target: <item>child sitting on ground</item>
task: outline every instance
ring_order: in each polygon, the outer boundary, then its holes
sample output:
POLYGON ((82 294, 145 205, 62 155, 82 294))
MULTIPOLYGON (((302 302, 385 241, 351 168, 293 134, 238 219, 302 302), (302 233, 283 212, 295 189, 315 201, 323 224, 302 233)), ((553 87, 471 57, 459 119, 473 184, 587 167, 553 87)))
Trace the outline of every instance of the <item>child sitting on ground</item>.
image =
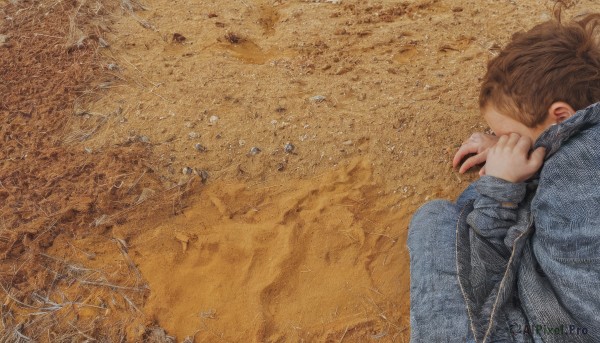
POLYGON ((461 164, 461 173, 480 163, 486 163, 480 172, 481 177, 464 191, 455 203, 443 200, 435 200, 425 204, 415 213, 410 223, 407 243, 410 254, 411 286, 411 342, 600 342, 600 102, 600 30, 600 14, 590 14, 566 24, 555 19, 538 25, 526 32, 515 34, 509 44, 489 63, 480 92, 480 109, 494 135, 473 134, 458 151, 453 162, 455 168, 467 155, 476 154, 461 164))

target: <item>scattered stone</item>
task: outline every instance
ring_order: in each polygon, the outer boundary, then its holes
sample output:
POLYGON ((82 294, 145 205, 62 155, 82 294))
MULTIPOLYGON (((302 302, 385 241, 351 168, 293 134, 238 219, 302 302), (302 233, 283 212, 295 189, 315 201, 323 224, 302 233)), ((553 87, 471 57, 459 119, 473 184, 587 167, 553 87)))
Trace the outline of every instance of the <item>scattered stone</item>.
POLYGON ((282 162, 281 162, 277 164, 277 170, 281 172, 282 171, 285 169, 285 164, 282 162))
POLYGON ((173 36, 173 42, 178 43, 183 43, 186 39, 187 38, 179 33, 174 33, 173 36))
POLYGON ((261 149, 257 147, 252 147, 250 150, 249 154, 252 155, 256 155, 261 152, 261 149))
POLYGON ((238 142, 239 146, 242 147, 244 146, 246 142, 244 141, 246 140, 240 139, 238 142))
POLYGON ((322 102, 326 100, 326 97, 321 95, 317 95, 310 98, 310 101, 314 103, 318 103, 322 102))
POLYGON ((194 128, 196 124, 194 123, 196 122, 187 122, 183 125, 187 128, 194 128))
POLYGON ((196 170, 196 174, 200 176, 202 183, 206 183, 207 179, 208 181, 209 176, 208 172, 205 170, 196 170))
POLYGON ((346 145, 352 145, 353 143, 353 141, 352 140, 349 140, 345 141, 341 144, 346 145))
POLYGON ((244 42, 244 39, 235 33, 230 32, 225 35, 225 39, 231 43, 232 44, 239 44, 244 42))
POLYGON ((205 152, 207 150, 206 147, 205 147, 199 143, 196 143, 194 146, 195 149, 200 152, 205 152))
POLYGON ((91 154, 93 151, 91 148, 87 147, 85 147, 84 150, 86 153, 91 154))
POLYGON ((193 169, 189 167, 185 167, 182 169, 182 173, 186 175, 192 174, 193 170, 193 169))
POLYGON ((6 35, 0 34, 0 47, 4 45, 8 39, 8 36, 6 35))
POLYGON ((284 151, 287 153, 293 153, 294 149, 295 151, 295 147, 291 142, 290 144, 289 142, 284 145, 284 151))
POLYGON ((194 131, 188 134, 189 139, 195 139, 200 137, 200 134, 198 132, 194 132, 194 131))
POLYGON ((112 71, 118 70, 121 68, 115 63, 109 63, 107 66, 108 69, 112 71))
POLYGON ((145 136, 140 136, 139 139, 140 142, 145 143, 149 143, 150 141, 149 137, 145 136))
POLYGON ((222 137, 222 133, 218 133, 215 137, 217 139, 223 138, 222 137))
POLYGON ((215 115, 212 115, 209 119, 210 124, 213 125, 217 123, 219 119, 219 117, 215 115))

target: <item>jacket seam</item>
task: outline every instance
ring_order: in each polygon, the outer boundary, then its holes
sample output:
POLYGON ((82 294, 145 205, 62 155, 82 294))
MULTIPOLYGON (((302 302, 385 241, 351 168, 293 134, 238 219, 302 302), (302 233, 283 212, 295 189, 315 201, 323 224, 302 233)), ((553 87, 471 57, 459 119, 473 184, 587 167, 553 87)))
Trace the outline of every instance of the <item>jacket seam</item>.
POLYGON ((477 336, 470 307, 469 306, 467 297, 464 288, 460 279, 460 264, 458 260, 458 246, 460 223, 460 219, 462 218, 465 211, 468 206, 464 206, 460 213, 459 218, 457 221, 455 235, 456 236, 455 243, 455 258, 457 274, 457 279, 463 298, 465 301, 465 307, 467 311, 467 314, 469 318, 469 325, 474 337, 475 342, 477 342, 477 336))
POLYGON ((499 295, 506 284, 506 278, 507 274, 510 269, 511 262, 514 260, 516 244, 525 234, 529 233, 531 226, 532 228, 533 221, 530 217, 530 222, 526 230, 516 237, 512 247, 511 255, 507 263, 507 266, 504 273, 503 278, 498 289, 492 310, 489 319, 488 326, 482 342, 486 342, 493 326, 493 321, 499 300, 499 295))

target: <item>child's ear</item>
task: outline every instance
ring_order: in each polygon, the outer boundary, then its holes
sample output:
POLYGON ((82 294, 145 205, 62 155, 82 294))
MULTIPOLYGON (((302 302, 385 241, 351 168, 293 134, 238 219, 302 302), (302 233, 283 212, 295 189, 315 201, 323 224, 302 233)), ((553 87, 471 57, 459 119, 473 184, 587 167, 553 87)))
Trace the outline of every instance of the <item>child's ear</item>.
POLYGON ((555 102, 549 107, 548 113, 553 122, 559 123, 575 114, 575 110, 569 104, 565 102, 559 101, 560 102, 555 102))

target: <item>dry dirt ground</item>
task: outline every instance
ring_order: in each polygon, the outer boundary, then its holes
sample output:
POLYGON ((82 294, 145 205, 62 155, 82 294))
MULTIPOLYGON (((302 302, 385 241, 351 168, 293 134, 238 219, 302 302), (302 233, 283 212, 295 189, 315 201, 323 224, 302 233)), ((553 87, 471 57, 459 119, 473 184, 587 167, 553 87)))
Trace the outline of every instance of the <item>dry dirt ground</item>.
MULTIPOLYGON (((478 84, 487 63, 514 33, 551 17, 553 1, 446 0, 386 1, 311 0, 153 1, 0 1, 0 104, 2 148, 0 152, 0 230, 3 339, 76 342, 93 338, 106 341, 160 341, 231 342, 404 342, 409 334, 409 276, 406 234, 411 214, 428 199, 456 197, 476 175, 458 175, 449 164, 456 149, 471 132, 487 129, 477 108, 478 84)), ((566 17, 600 8, 593 0, 567 1, 566 17)))

